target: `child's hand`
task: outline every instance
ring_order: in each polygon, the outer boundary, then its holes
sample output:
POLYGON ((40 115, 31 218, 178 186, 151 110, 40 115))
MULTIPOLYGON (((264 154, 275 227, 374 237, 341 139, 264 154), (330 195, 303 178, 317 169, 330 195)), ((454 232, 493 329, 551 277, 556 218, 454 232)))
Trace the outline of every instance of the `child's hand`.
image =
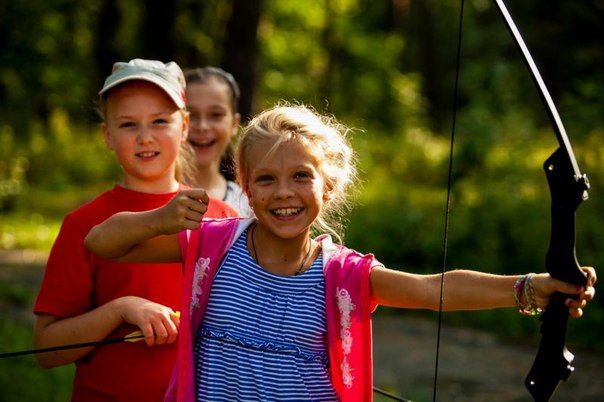
POLYGON ((170 202, 164 206, 156 210, 157 214, 157 222, 160 233, 168 235, 175 234, 187 229, 194 229, 198 228, 204 214, 207 210, 209 198, 205 190, 199 188, 180 191, 170 202))
POLYGON ((178 333, 179 317, 179 313, 174 311, 170 308, 143 298, 134 296, 127 296, 119 299, 118 308, 118 312, 124 321, 138 326, 144 336, 145 341, 148 346, 159 345, 166 343, 170 344, 175 341, 178 333))
POLYGON ((594 268, 590 267, 582 267, 581 269, 587 274, 587 283, 585 287, 577 286, 553 278, 548 274, 538 274, 533 277, 533 285, 535 296, 535 303, 538 308, 545 309, 550 297, 554 292, 558 292, 573 295, 578 295, 577 299, 569 298, 566 300, 566 304, 569 308, 569 314, 574 318, 578 318, 583 315, 583 311, 588 301, 592 300, 595 295, 595 290, 594 286, 596 282, 597 278, 594 268))

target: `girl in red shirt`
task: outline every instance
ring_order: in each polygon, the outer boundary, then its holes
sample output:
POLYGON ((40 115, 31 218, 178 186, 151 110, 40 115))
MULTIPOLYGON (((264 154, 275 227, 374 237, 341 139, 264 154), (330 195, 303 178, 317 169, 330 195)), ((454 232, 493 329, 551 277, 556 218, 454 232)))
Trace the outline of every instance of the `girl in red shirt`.
MULTIPOLYGON (((35 327, 35 347, 41 348, 74 343, 100 341, 106 338, 122 337, 138 329, 146 335, 145 342, 116 344, 37 354, 38 362, 45 368, 76 363, 72 401, 162 401, 176 355, 174 331, 178 324, 177 310, 180 302, 182 275, 181 265, 172 263, 147 264, 114 262, 94 255, 84 248, 83 241, 90 228, 117 212, 150 210, 164 205, 184 187, 178 182, 184 166, 182 157, 189 129, 189 115, 185 108, 185 81, 180 67, 175 63, 136 59, 126 63, 116 63, 100 92, 100 108, 104 121, 101 126, 106 144, 114 153, 123 170, 123 178, 115 187, 67 215, 51 251, 40 291, 34 309, 37 319, 35 327)), ((207 212, 215 217, 236 216, 236 212, 221 201, 211 200, 207 212)))

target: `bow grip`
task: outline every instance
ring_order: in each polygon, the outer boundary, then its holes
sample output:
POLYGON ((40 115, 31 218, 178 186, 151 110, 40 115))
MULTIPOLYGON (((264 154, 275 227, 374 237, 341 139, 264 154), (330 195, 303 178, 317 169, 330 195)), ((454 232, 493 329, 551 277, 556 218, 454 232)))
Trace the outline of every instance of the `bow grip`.
MULTIPOLYGON (((549 274, 554 278, 577 285, 586 285, 586 278, 576 258, 575 245, 575 212, 582 201, 587 199, 588 181, 586 175, 576 175, 565 149, 560 147, 543 163, 551 194, 551 237, 546 259, 546 267, 549 274)), ((541 322, 541 342, 533 365, 524 383, 536 402, 548 402, 561 381, 566 381, 574 369, 572 363, 574 356, 565 346, 566 329, 568 318, 568 308, 564 301, 571 296, 559 293, 554 293, 540 318, 541 322)))

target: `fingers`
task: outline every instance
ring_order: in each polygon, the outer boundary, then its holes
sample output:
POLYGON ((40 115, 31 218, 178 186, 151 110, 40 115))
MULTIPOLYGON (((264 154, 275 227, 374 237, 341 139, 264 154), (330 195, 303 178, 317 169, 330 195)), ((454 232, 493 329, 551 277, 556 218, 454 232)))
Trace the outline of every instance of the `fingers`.
POLYGON ((177 338, 178 333, 179 315, 170 308, 139 297, 129 296, 123 298, 124 304, 122 316, 123 320, 139 327, 144 337, 145 343, 149 346, 173 343, 177 338))
POLYGON ((556 292, 567 294, 576 295, 574 294, 579 294, 584 290, 582 286, 580 286, 569 283, 556 279, 552 279, 553 288, 551 293, 556 292))
POLYGON ((160 234, 173 234, 187 229, 192 230, 198 228, 199 224, 208 208, 209 198, 204 189, 188 189, 180 192, 167 204, 163 207, 157 209, 157 214, 159 230, 160 234))
POLYGON ((572 308, 570 309, 569 310, 569 315, 573 318, 578 318, 582 317, 583 313, 583 310, 580 308, 574 309, 576 308, 572 308))
POLYGON ((594 286, 597 280, 596 270, 592 267, 581 267, 581 270, 586 274, 586 278, 587 286, 594 286))
POLYGON ((566 299, 564 304, 568 307, 569 315, 574 318, 578 318, 582 317, 584 310, 587 305, 595 296, 595 290, 594 285, 597 279, 594 267, 582 267, 581 269, 586 275, 586 286, 581 286, 575 285, 552 278, 549 274, 539 274, 534 276, 535 298, 534 302, 537 307, 543 308, 547 305, 552 294, 557 292, 569 295, 576 295, 566 299))
POLYGON ((192 203, 192 209, 197 210, 204 213, 210 200, 205 190, 198 188, 195 189, 191 189, 182 191, 181 194, 185 196, 191 200, 196 202, 192 203), (204 205, 205 209, 201 211, 198 209, 200 205, 204 205))
POLYGON ((163 312, 152 320, 152 324, 154 335, 154 344, 161 345, 166 343, 169 344, 173 343, 176 340, 178 332, 177 329, 177 325, 173 321, 172 316, 174 313, 171 309, 163 312))

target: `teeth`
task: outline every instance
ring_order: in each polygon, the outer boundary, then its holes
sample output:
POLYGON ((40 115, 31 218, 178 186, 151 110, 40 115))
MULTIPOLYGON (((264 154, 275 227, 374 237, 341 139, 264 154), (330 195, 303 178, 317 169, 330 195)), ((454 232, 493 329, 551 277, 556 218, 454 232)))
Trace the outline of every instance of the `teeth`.
POLYGON ((282 209, 277 209, 273 211, 276 215, 283 216, 290 216, 299 213, 301 210, 301 208, 280 208, 282 209))
POLYGON ((214 139, 210 139, 208 140, 201 140, 190 141, 192 145, 197 146, 205 146, 212 145, 215 141, 214 139))
POLYGON ((154 152, 140 152, 142 153, 138 153, 138 156, 145 158, 150 157, 152 157, 156 155, 158 153, 154 152))

